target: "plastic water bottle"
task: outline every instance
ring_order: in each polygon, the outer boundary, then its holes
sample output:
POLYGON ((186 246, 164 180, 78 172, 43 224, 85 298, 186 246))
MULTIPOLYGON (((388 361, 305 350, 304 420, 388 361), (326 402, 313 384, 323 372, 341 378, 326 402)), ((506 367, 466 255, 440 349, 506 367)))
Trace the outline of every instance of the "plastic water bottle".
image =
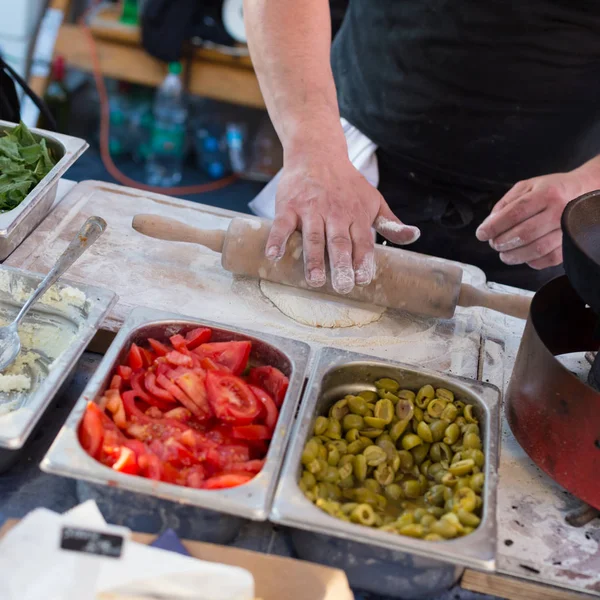
POLYGON ((180 63, 170 63, 169 68, 169 73, 157 91, 154 104, 154 121, 150 145, 150 155, 147 162, 147 183, 152 186, 168 187, 181 183, 183 163, 185 158, 186 124, 188 113, 183 86, 180 76, 182 70, 180 63))

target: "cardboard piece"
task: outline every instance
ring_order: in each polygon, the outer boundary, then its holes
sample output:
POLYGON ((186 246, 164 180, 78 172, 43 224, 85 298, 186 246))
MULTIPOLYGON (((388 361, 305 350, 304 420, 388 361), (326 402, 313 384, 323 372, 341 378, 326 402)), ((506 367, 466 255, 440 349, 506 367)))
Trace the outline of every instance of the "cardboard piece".
MULTIPOLYGON (((244 568, 251 572, 254 578, 257 599, 264 600, 346 600, 354 600, 354 595, 350 589, 346 575, 343 571, 299 560, 264 554, 247 550, 213 544, 183 540, 183 544, 191 556, 203 560, 244 568)), ((132 540, 149 545, 157 536, 133 533, 132 540)), ((17 521, 9 521, 0 530, 0 538, 15 525, 17 521)))

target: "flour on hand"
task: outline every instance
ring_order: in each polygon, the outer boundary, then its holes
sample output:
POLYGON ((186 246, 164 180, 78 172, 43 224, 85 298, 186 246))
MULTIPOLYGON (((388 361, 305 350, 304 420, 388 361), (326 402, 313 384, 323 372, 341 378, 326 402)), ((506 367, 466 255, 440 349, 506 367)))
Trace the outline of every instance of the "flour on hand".
POLYGON ((366 326, 379 320, 382 316, 386 309, 382 307, 331 296, 308 290, 299 289, 266 281, 261 279, 260 288, 263 294, 284 314, 297 322, 307 326, 325 328, 341 328, 366 326))

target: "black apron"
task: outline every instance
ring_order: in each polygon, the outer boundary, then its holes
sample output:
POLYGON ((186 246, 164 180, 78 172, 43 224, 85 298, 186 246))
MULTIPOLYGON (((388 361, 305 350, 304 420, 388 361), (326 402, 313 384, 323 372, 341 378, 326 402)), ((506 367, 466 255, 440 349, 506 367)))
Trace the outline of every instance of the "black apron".
MULTIPOLYGON (((494 204, 517 181, 539 175, 573 169, 600 152, 600 4, 594 0, 531 0, 519 3, 494 0, 353 0, 332 48, 332 61, 341 114, 380 147, 381 191, 399 217, 413 224, 435 223, 455 239, 451 258, 463 254, 455 249, 471 244, 472 233, 494 204)), ((511 271, 516 269, 503 267, 496 255, 497 267, 511 271)), ((538 280, 530 269, 531 280, 538 280)), ((477 241, 473 248, 483 248, 477 241)))

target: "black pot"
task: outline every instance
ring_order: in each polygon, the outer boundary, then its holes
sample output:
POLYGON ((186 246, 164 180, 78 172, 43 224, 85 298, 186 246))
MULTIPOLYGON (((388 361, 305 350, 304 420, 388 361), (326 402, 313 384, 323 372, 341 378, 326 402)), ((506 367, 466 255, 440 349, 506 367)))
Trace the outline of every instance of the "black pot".
POLYGON ((600 189, 579 197, 568 204, 562 216, 563 246, 563 258, 565 271, 572 286, 580 297, 584 301, 600 316, 600 189))

